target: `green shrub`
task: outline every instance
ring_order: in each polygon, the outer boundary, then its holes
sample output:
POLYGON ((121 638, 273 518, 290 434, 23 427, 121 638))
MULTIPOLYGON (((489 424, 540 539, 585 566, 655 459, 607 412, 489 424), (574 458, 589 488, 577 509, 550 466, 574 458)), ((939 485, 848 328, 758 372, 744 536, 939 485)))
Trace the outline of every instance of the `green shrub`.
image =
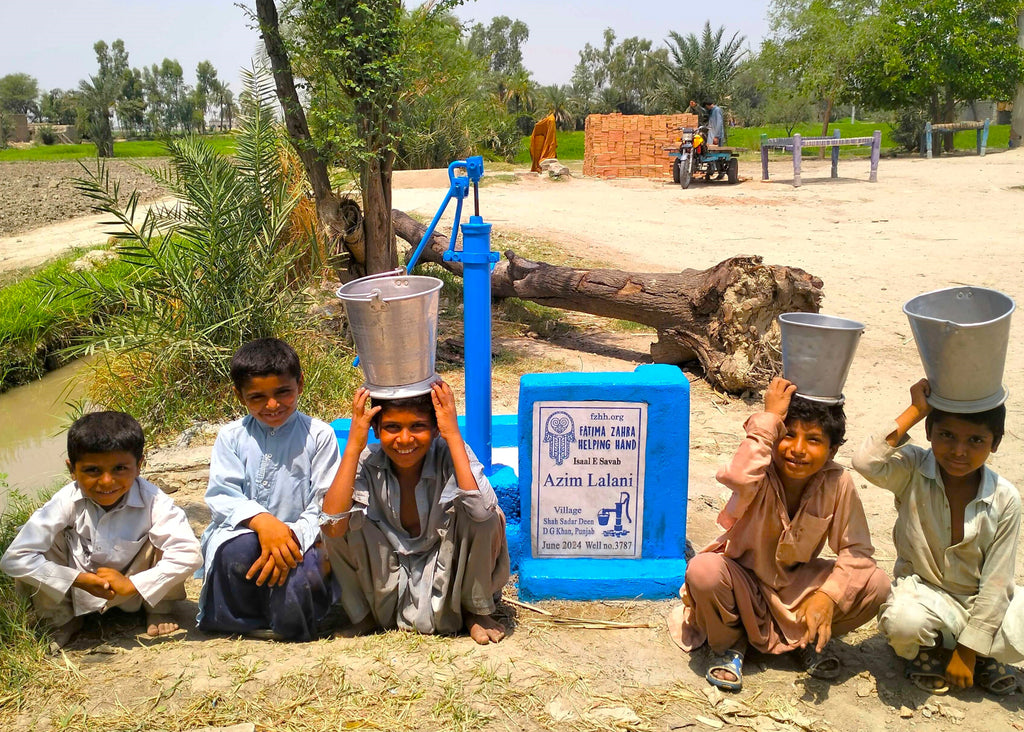
POLYGON ((50 146, 56 143, 58 139, 55 129, 52 126, 46 125, 38 128, 37 133, 39 137, 39 141, 44 145, 50 146))
POLYGON ((305 369, 323 371, 323 397, 311 388, 303 403, 344 401, 354 384, 350 353, 345 346, 309 344, 315 338, 309 291, 322 263, 309 259, 317 249, 315 238, 296 211, 304 202, 305 184, 300 165, 282 165, 287 149, 275 119, 270 86, 251 75, 245 82, 253 102, 243 124, 234 160, 222 155, 202 137, 170 139, 168 169, 148 171, 181 205, 171 208, 149 210, 141 224, 133 223, 139 194, 133 192, 122 207, 117 183, 112 184, 102 162, 75 183, 80 191, 123 226, 115 245, 122 259, 138 269, 140 276, 117 282, 104 282, 89 272, 71 273, 64 279, 82 297, 94 298, 98 309, 111 315, 81 349, 81 353, 98 353, 89 397, 96 403, 129 412, 157 434, 180 429, 197 420, 214 420, 235 416, 238 411, 229 386, 228 363, 236 348, 255 338, 275 336, 290 340, 306 359, 305 369))
POLYGON ((929 117, 925 112, 915 109, 900 109, 895 112, 890 134, 892 141, 902 150, 909 152, 916 152, 920 150, 922 133, 929 117))

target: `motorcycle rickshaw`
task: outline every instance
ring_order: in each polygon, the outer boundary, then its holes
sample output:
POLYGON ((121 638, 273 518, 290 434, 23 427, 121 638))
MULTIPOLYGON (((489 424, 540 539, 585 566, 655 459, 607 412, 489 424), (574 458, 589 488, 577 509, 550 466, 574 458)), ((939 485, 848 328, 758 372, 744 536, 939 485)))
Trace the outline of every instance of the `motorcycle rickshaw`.
POLYGON ((737 153, 731 148, 723 147, 711 147, 708 143, 708 127, 704 125, 695 129, 687 127, 681 129, 681 141, 678 153, 670 153, 675 159, 672 166, 673 182, 680 184, 683 189, 688 188, 694 176, 702 172, 705 181, 727 179, 730 184, 739 182, 737 153))

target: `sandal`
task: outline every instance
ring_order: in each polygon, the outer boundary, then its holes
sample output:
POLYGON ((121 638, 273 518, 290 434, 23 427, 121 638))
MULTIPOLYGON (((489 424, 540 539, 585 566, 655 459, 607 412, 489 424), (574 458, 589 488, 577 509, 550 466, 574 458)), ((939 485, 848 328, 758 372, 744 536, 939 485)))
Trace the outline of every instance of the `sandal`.
POLYGON ((1006 696, 1016 691, 1018 687, 1016 678, 1006 665, 1000 663, 993 658, 978 656, 975 677, 976 684, 986 691, 997 696, 1006 696))
POLYGON ((934 647, 921 648, 914 660, 907 662, 905 673, 906 677, 918 688, 932 694, 941 695, 946 693, 950 690, 945 678, 945 672, 946 664, 943 658, 944 652, 934 647), (936 680, 942 683, 938 686, 934 685, 936 680))
POLYGON ((715 657, 705 674, 705 678, 712 686, 729 691, 740 691, 742 687, 742 676, 743 654, 735 649, 729 649, 724 653, 715 657), (714 671, 722 671, 735 676, 735 680, 720 679, 714 676, 714 671))
POLYGON ((811 677, 824 680, 832 680, 837 678, 841 671, 841 663, 837 656, 826 647, 824 651, 820 653, 811 645, 797 649, 798 659, 803 670, 811 677))

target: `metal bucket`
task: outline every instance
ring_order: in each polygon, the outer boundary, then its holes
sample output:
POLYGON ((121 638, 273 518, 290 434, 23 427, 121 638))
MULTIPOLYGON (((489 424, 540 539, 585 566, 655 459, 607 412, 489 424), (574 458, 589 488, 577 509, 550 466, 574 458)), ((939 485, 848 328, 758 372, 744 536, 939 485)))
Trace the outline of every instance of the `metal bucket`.
POLYGON ((904 305, 931 390, 928 400, 932 406, 945 411, 959 413, 979 412, 996 407, 1006 400, 1008 392, 1002 383, 1011 318, 1015 305, 1013 299, 999 291, 975 287, 956 287, 923 294, 911 299, 904 305))
POLYGON ((861 323, 837 317, 812 313, 795 312, 781 314, 778 318, 781 331, 782 347, 783 377, 797 385, 797 394, 810 400, 828 404, 841 404, 845 400, 842 393, 859 340, 865 326, 861 323))
POLYGON ((337 296, 343 301, 362 369, 372 397, 397 398, 429 393, 431 384, 438 379, 435 369, 440 280, 432 277, 406 275, 402 269, 365 277, 349 282, 338 289, 337 296))

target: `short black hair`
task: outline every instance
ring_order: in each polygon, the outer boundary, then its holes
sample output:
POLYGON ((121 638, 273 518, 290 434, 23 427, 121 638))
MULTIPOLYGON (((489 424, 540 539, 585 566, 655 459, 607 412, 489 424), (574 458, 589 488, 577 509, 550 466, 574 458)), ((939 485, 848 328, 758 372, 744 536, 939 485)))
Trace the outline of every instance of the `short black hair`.
POLYGON ((436 427, 437 423, 436 414, 431 393, 394 399, 371 398, 371 406, 379 406, 383 408, 374 418, 374 424, 378 426, 382 417, 386 411, 393 409, 406 409, 423 413, 429 415, 432 424, 436 427))
POLYGON ((92 453, 129 452, 141 463, 144 453, 145 439, 143 430, 135 418, 126 413, 114 411, 100 411, 86 414, 76 420, 69 429, 67 435, 67 452, 70 463, 74 466, 83 455, 92 453))
POLYGON ((937 422, 949 417, 961 419, 975 425, 983 426, 989 429, 993 435, 993 446, 998 448, 1005 431, 1006 408, 1004 403, 994 408, 985 411, 974 413, 953 413, 933 408, 926 417, 925 426, 926 434, 930 440, 932 426, 937 422))
POLYGON ((819 425, 830 441, 830 448, 835 448, 845 443, 846 423, 846 416, 842 404, 828 404, 807 399, 795 394, 791 399, 786 418, 786 422, 793 420, 805 423, 819 425))
POLYGON ((713 105, 714 103, 714 101, 710 100, 706 100, 704 101, 703 101, 701 106, 713 105))
POLYGON ((300 381, 302 374, 299 357, 293 348, 282 340, 275 338, 261 338, 245 344, 238 349, 230 361, 230 376, 235 389, 242 390, 252 378, 273 375, 286 375, 300 381))

